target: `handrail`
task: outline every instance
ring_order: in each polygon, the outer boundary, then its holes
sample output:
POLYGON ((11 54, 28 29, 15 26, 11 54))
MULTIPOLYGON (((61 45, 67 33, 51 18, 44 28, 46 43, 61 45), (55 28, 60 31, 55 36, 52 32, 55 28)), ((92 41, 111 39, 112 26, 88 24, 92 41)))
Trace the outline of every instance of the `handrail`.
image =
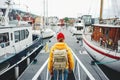
POLYGON ((47 64, 48 62, 48 58, 45 63, 43 65, 38 71, 32 79, 33 80, 37 80, 37 79, 47 64))
POLYGON ((73 55, 81 66, 86 73, 90 79, 91 80, 95 80, 95 79, 87 69, 83 64, 78 58, 72 50, 71 48, 71 53, 72 51, 73 55))
MULTIPOLYGON (((96 79, 92 76, 94 75, 91 75, 91 74, 83 64, 78 58, 72 50, 71 48, 71 50, 73 54, 73 55, 79 64, 78 66, 78 68, 80 64, 81 67, 87 75, 88 76, 90 80, 94 80, 96 79)), ((46 68, 48 70, 46 66, 47 66, 48 60, 48 58, 45 63, 43 65, 34 76, 32 79, 33 80, 40 80, 38 79, 40 75, 41 75, 43 70, 46 68)), ((79 76, 79 80, 80 80, 80 74, 79 76)), ((45 76, 46 80, 49 80, 46 78, 45 76)), ((47 75, 48 75, 48 73, 46 74, 47 75)), ((44 74, 44 75, 45 75, 45 74, 44 74)))

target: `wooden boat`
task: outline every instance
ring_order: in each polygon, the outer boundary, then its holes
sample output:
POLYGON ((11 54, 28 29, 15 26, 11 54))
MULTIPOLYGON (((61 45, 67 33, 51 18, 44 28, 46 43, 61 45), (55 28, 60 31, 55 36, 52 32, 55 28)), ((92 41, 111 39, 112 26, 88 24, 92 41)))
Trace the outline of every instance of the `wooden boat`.
MULTIPOLYGON (((104 20, 102 19, 102 15, 101 13, 100 16, 100 23, 98 24, 93 24, 92 29, 92 31, 89 30, 89 27, 86 27, 84 32, 83 35, 83 44, 86 49, 93 58, 98 61, 98 64, 103 64, 108 67, 119 72, 120 72, 120 22, 118 18, 109 19, 108 21, 108 19, 104 20)), ((101 0, 101 5, 103 5, 103 0, 101 0)), ((102 9, 101 8, 101 12, 102 14, 102 9)))

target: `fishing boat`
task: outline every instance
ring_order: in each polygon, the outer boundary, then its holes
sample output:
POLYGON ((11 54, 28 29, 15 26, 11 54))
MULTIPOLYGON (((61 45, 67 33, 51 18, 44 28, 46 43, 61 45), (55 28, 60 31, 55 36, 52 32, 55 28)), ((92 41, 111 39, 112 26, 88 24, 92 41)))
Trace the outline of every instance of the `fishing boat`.
MULTIPOLYGON (((96 64, 102 64, 116 71, 120 72, 120 22, 119 18, 105 19, 102 18, 102 11, 103 7, 101 7, 100 12, 101 13, 100 16, 99 23, 95 24, 92 25, 92 29, 91 31, 89 27, 85 27, 85 30, 83 34, 83 44, 86 49, 92 57, 96 60, 97 60, 96 64)), ((103 0, 101 0, 101 5, 103 5, 103 0)))
MULTIPOLYGON (((0 5, 0 80, 6 80, 6 78, 5 76, 8 75, 7 77, 10 78, 8 77, 12 78, 11 80, 15 79, 11 77, 16 76, 14 75, 19 74, 15 77, 17 78, 30 63, 35 57, 42 48, 43 47, 42 40, 39 36, 36 40, 33 40, 32 31, 32 26, 31 21, 25 20, 24 20, 23 21, 23 17, 17 16, 21 13, 22 14, 26 14, 26 13, 19 10, 11 9, 12 2, 9 0, 3 0, 3 4, 4 5, 0 5), (20 68, 20 70, 14 71, 16 66, 20 68), (13 74, 10 73, 12 72, 13 74), (22 17, 22 21, 21 19, 22 17), (24 61, 24 65, 23 63, 24 61), (25 64, 26 63, 28 64, 25 64), (24 68, 21 68, 22 67, 24 68), (19 73, 16 73, 17 72, 19 73)), ((2 4, 2 2, 0 3, 1 4, 2 4)), ((24 18, 25 19, 25 16, 24 18)))

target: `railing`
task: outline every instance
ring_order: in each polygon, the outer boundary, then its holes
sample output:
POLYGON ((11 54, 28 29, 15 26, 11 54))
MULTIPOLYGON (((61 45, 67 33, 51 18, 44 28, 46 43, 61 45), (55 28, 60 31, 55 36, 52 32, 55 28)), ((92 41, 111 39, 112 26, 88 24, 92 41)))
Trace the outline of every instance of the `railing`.
MULTIPOLYGON (((72 51, 74 58, 75 63, 75 67, 73 71, 75 79, 76 80, 95 80, 95 79, 83 64, 78 58, 73 51, 72 51)), ((51 80, 50 74, 49 73, 47 67, 48 60, 46 60, 46 62, 44 64, 38 71, 34 76, 32 79, 33 80, 51 80)))

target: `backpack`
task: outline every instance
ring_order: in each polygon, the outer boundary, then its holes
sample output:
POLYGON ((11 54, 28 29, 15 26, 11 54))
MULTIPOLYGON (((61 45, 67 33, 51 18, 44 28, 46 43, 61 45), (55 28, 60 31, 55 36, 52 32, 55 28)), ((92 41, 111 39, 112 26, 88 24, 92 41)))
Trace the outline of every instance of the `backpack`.
POLYGON ((54 49, 53 56, 53 68, 56 70, 64 70, 66 67, 68 61, 67 54, 67 50, 66 49, 60 50, 56 49, 55 51, 54 49))

